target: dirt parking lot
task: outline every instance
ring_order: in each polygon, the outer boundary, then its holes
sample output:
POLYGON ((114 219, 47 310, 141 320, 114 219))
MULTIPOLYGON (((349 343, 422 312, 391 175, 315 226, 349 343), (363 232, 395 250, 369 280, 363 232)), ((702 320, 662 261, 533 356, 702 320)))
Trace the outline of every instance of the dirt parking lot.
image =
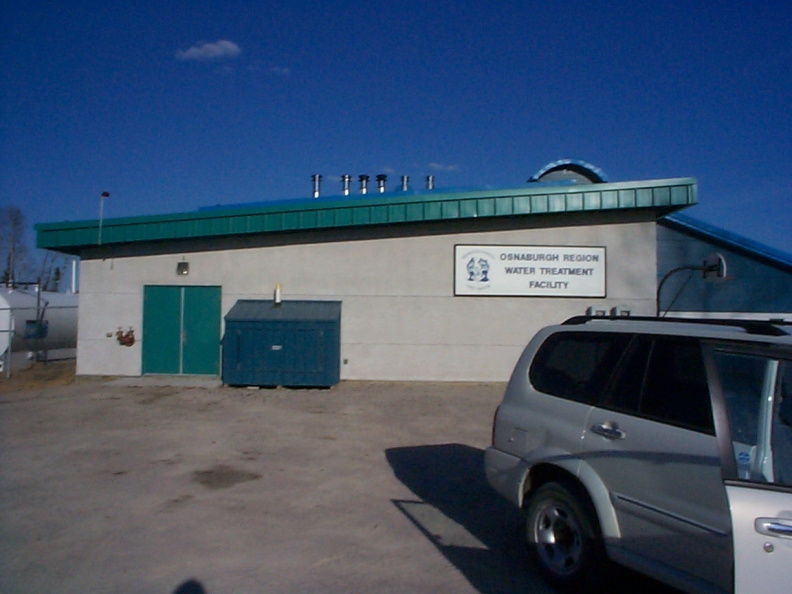
MULTIPOLYGON (((0 593, 83 592, 219 593, 352 592, 550 592, 525 561, 519 514, 490 490, 483 476, 483 451, 489 441, 492 415, 503 391, 503 384, 464 384, 343 382, 330 390, 246 389, 152 385, 132 387, 113 379, 79 379, 57 385, 0 386, 0 593)), ((633 586, 644 591, 656 587, 639 579, 633 586)))

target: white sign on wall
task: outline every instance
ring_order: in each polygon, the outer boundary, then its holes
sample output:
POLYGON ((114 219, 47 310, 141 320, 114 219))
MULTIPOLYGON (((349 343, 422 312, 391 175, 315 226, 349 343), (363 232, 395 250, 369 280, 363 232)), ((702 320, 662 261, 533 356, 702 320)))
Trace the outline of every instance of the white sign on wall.
POLYGON ((494 296, 583 297, 606 297, 606 251, 604 247, 516 246, 456 245, 455 250, 455 295, 494 296))

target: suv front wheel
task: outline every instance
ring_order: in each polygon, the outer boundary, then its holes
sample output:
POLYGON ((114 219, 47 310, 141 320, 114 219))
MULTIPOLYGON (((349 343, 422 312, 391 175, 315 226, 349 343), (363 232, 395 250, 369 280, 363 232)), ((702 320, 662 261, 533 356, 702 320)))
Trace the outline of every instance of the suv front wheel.
POLYGON ((526 504, 527 535, 528 545, 539 568, 554 585, 566 590, 591 591, 600 582, 606 559, 597 520, 592 506, 579 488, 567 482, 549 482, 536 489, 526 504))

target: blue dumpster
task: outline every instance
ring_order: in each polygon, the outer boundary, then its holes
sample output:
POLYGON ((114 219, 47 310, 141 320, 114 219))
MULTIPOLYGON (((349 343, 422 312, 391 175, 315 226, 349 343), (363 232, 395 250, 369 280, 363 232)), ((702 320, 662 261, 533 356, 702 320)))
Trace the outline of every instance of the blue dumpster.
POLYGON ((225 334, 223 338, 223 383, 233 386, 331 387, 340 381, 340 335, 341 301, 310 301, 290 300, 277 303, 273 300, 238 300, 225 317, 225 334))

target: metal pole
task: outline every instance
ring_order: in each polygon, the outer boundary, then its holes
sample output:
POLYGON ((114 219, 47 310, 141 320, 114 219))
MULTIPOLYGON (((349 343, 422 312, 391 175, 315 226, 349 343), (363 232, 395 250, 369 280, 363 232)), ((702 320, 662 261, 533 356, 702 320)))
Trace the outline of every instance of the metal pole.
POLYGON ((12 311, 9 303, 8 314, 8 323, 7 327, 8 339, 8 345, 4 354, 3 352, 4 365, 6 373, 6 378, 10 378, 11 374, 11 351, 12 349, 11 344, 13 340, 13 332, 12 328, 13 320, 12 311))
POLYGON ((110 194, 105 191, 100 194, 100 211, 99 215, 98 238, 98 245, 101 245, 102 239, 103 212, 104 208, 104 202, 105 198, 109 197, 110 194))

